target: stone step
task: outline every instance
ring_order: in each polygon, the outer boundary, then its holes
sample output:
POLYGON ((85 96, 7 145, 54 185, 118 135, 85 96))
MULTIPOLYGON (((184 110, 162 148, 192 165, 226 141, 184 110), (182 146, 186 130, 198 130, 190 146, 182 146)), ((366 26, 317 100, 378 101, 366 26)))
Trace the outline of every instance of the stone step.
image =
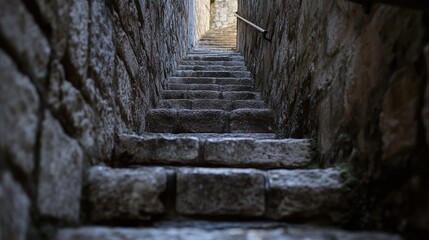
POLYGON ((237 35, 237 32, 230 32, 222 33, 220 34, 216 32, 217 33, 209 33, 204 35, 200 40, 203 39, 230 39, 237 35))
POLYGON ((211 43, 228 44, 236 44, 237 41, 236 41, 235 37, 234 37, 227 39, 211 38, 205 38, 198 41, 198 44, 211 43))
POLYGON ((231 51, 213 51, 197 50, 193 49, 188 52, 190 54, 197 54, 206 55, 204 54, 212 55, 216 54, 237 56, 241 56, 241 54, 237 52, 231 51))
POLYGON ((161 137, 172 138, 176 137, 189 138, 189 137, 198 138, 200 141, 209 139, 210 138, 236 138, 259 139, 277 139, 277 138, 275 133, 182 133, 178 134, 166 133, 144 133, 140 135, 124 134, 123 134, 119 136, 137 136, 145 138, 156 138, 161 137))
POLYGON ((257 139, 249 137, 226 137, 220 134, 217 137, 205 138, 189 135, 172 135, 153 134, 144 136, 128 135, 120 135, 115 147, 115 160, 114 164, 122 166, 137 165, 143 164, 168 165, 207 166, 219 166, 245 168, 273 169, 276 168, 305 168, 309 166, 312 160, 311 142, 306 139, 257 139))
POLYGON ((166 89, 171 90, 203 90, 222 91, 253 91, 255 90, 253 85, 230 85, 210 84, 183 84, 170 83, 166 84, 166 89))
POLYGON ((247 71, 247 68, 244 66, 231 66, 211 65, 179 65, 177 68, 177 70, 184 70, 203 71, 247 71))
POLYGON ((217 51, 226 51, 224 52, 236 51, 236 46, 222 47, 205 46, 197 46, 193 49, 198 50, 203 50, 208 51, 206 50, 217 51))
POLYGON ((193 110, 171 109, 151 109, 147 115, 146 130, 148 132, 163 133, 269 133, 274 131, 273 115, 271 111, 267 109, 240 109, 231 111, 215 110, 193 110))
POLYGON ((210 44, 221 45, 235 45, 236 43, 236 41, 234 40, 227 40, 211 39, 203 39, 205 40, 201 40, 197 43, 200 45, 210 44))
POLYGON ((292 221, 296 220, 326 217, 326 221, 330 221, 329 215, 342 210, 344 186, 340 171, 336 169, 287 170, 283 169, 273 170, 267 170, 228 168, 174 167, 164 167, 112 168, 104 166, 95 166, 88 169, 86 181, 88 207, 90 218, 93 223, 113 223, 117 224, 123 221, 147 221, 154 217, 160 218, 168 213, 174 213, 177 218, 181 216, 205 218, 218 217, 238 217, 244 219, 271 219, 292 221))
POLYGON ((173 76, 180 77, 221 77, 242 78, 251 78, 252 76, 250 72, 248 71, 202 71, 182 70, 178 70, 173 73, 173 76))
POLYGON ((387 234, 376 232, 353 232, 330 228, 317 228, 312 226, 282 225, 275 223, 255 222, 257 223, 223 223, 216 222, 212 223, 200 222, 196 222, 182 227, 177 227, 178 223, 168 223, 168 225, 159 227, 137 227, 133 228, 115 227, 91 226, 75 228, 65 228, 61 229, 56 233, 55 240, 173 240, 217 240, 221 239, 230 240, 402 240, 402 238, 396 235, 387 234))
POLYGON ((164 99, 214 99, 237 100, 260 100, 261 98, 260 93, 256 92, 234 91, 220 91, 198 90, 193 90, 189 91, 185 90, 163 90, 160 96, 164 99))
POLYGON ((267 108, 265 102, 261 100, 235 100, 201 99, 191 100, 187 99, 173 99, 169 100, 161 100, 158 105, 158 108, 173 109, 192 109, 196 110, 200 109, 216 109, 228 111, 231 111, 239 109, 248 108, 259 109, 263 109, 267 108))
POLYGON ((245 65, 244 61, 196 61, 186 60, 182 60, 181 62, 180 60, 180 65, 190 65, 194 66, 196 65, 200 66, 203 65, 208 66, 212 65, 229 66, 245 66, 245 65))
POLYGON ((203 77, 170 77, 167 82, 169 84, 208 84, 229 85, 253 85, 254 83, 253 79, 251 78, 229 78, 203 77))
POLYGON ((231 32, 227 31, 229 32, 211 32, 204 35, 200 40, 205 39, 220 38, 222 39, 235 38, 237 34, 236 32, 231 32))
POLYGON ((198 41, 211 40, 226 40, 224 41, 232 40, 236 40, 237 38, 237 34, 235 33, 212 33, 210 34, 205 35, 198 41))
POLYGON ((213 49, 211 48, 226 49, 234 49, 236 48, 236 44, 211 44, 207 43, 205 44, 198 44, 198 47, 200 48, 213 49))
POLYGON ((242 56, 208 56, 196 54, 197 55, 194 55, 190 54, 183 58, 183 60, 200 61, 244 61, 244 57, 242 56))

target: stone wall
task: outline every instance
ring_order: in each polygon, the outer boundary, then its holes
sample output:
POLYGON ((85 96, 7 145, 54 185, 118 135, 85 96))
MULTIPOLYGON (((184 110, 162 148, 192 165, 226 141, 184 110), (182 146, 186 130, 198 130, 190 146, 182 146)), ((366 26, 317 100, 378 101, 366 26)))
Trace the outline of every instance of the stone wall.
POLYGON ((307 0, 269 1, 239 0, 240 14, 270 31, 273 38, 272 43, 263 40, 258 32, 241 22, 238 26, 238 48, 244 55, 248 66, 255 76, 258 85, 274 110, 279 134, 284 137, 307 137, 316 139, 322 165, 352 165, 358 177, 355 195, 349 195, 352 205, 349 222, 356 228, 380 228, 408 232, 429 231, 429 213, 427 188, 429 184, 429 179, 426 172, 429 167, 428 142, 428 94, 424 97, 428 69, 423 53, 424 41, 426 33, 421 12, 383 5, 376 6, 366 15, 362 7, 348 1, 324 0, 317 1, 307 0))
POLYGON ((195 46, 198 40, 200 40, 203 35, 210 29, 210 0, 189 0, 190 8, 191 9, 189 19, 190 28, 189 36, 190 40, 191 48, 195 46))
POLYGON ((28 239, 48 239, 50 229, 47 224, 70 223, 79 222, 82 181, 83 172, 86 166, 109 159, 113 148, 116 134, 124 132, 131 133, 142 133, 145 129, 145 113, 156 103, 164 81, 188 48, 189 0, 146 1, 142 0, 92 0, 72 1, 62 0, 46 1, 0 0, 0 70, 1 74, 0 97, 0 239, 25 239, 28 232, 28 239))
POLYGON ((210 2, 212 2, 210 11, 211 11, 210 15, 211 19, 210 22, 212 30, 213 29, 219 29, 231 27, 236 27, 236 16, 235 18, 234 14, 237 10, 237 0, 213 0, 210 2))

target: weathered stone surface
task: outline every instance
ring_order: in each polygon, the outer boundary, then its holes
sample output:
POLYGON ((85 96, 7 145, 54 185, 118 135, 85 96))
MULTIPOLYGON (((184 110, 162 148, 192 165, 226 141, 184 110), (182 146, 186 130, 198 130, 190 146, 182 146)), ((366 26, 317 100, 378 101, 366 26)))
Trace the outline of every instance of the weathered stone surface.
POLYGON ((42 128, 41 140, 40 165, 38 184, 37 201, 37 205, 40 213, 45 216, 73 222, 78 221, 80 212, 80 207, 83 169, 83 153, 77 141, 67 136, 59 123, 51 116, 49 112, 46 112, 42 128))
POLYGON ((30 175, 33 171, 35 167, 34 159, 34 155, 36 139, 37 127, 39 120, 38 116, 39 98, 36 89, 28 77, 19 72, 16 66, 7 54, 0 49, 0 71, 2 74, 0 88, 0 104, 1 108, 0 127, 0 155, 4 156, 8 156, 10 162, 26 174, 30 175))
POLYGON ((232 55, 228 56, 222 55, 214 56, 216 55, 209 56, 211 55, 194 55, 188 54, 184 59, 184 61, 232 61, 230 62, 239 61, 243 61, 244 59, 244 57, 239 55, 237 56, 232 55))
MULTIPOLYGON (((427 71, 422 64, 422 49, 427 43, 424 37, 427 33, 427 28, 423 23, 422 12, 409 9, 382 4, 372 7, 370 13, 366 14, 361 5, 348 1, 338 1, 324 0, 317 1, 305 0, 277 1, 239 0, 238 12, 242 15, 274 33, 272 43, 262 40, 257 31, 250 31, 250 26, 238 20, 237 48, 244 56, 249 69, 255 77, 255 83, 274 110, 277 131, 281 137, 296 137, 311 136, 316 137, 321 161, 329 164, 354 162, 359 171, 367 173, 368 179, 360 179, 364 182, 369 179, 383 179, 383 181, 368 185, 375 193, 380 188, 387 191, 374 203, 370 197, 363 205, 376 206, 379 211, 370 211, 363 221, 369 226, 393 222, 397 229, 406 221, 411 227, 414 217, 412 211, 405 213, 398 205, 421 212, 422 208, 414 203, 404 199, 420 199, 428 190, 422 186, 412 194, 403 188, 390 187, 393 181, 402 187, 416 179, 425 179, 423 185, 428 186, 428 180, 416 166, 427 166, 427 158, 420 155, 424 146, 421 125, 414 150, 404 150, 396 159, 381 161, 383 136, 393 137, 393 134, 399 134, 401 122, 391 133, 380 130, 380 115, 383 110, 383 96, 387 92, 392 74, 405 67, 415 68, 418 74, 411 80, 410 85, 404 85, 401 92, 407 97, 414 93, 414 82, 423 83, 427 71), (397 175, 410 176, 398 179, 397 175), (389 172, 384 168, 389 164, 389 172)), ((409 118, 397 115, 393 109, 383 122, 394 125, 395 118, 414 125, 409 118), (388 119, 391 115, 394 119, 388 119)), ((415 115, 408 109, 403 113, 416 119, 421 115, 423 92, 420 85, 420 89, 415 96, 421 100, 415 115)), ((415 132, 411 128, 409 133, 402 133, 407 139, 415 132)), ((413 144, 405 138, 400 144, 413 144)), ((398 95, 396 99, 400 100, 403 95, 398 95)))
POLYGON ((121 117, 124 124, 128 126, 132 129, 133 121, 133 100, 132 91, 130 91, 132 88, 131 78, 128 73, 123 61, 118 58, 116 60, 116 75, 117 79, 115 82, 115 100, 118 106, 121 117))
POLYGON ((179 84, 209 84, 228 85, 253 85, 253 79, 249 78, 225 78, 205 77, 170 77, 168 81, 168 83, 179 84))
POLYGON ((230 91, 218 91, 196 90, 187 91, 183 90, 164 90, 162 96, 163 99, 217 99, 222 100, 220 99, 233 100, 259 100, 260 96, 258 92, 230 91))
POLYGON ((203 65, 208 66, 206 65, 223 66, 245 66, 245 65, 244 61, 198 61, 188 60, 184 60, 180 62, 180 64, 185 65, 194 65, 192 66, 199 65, 199 66, 203 65))
MULTIPOLYGON (((272 133, 184 133, 180 134, 162 133, 145 133, 139 136, 143 137, 147 137, 151 138, 158 137, 168 137, 166 138, 181 137, 188 138, 193 137, 197 138, 201 141, 206 140, 210 138, 231 138, 264 139, 274 139, 276 138, 276 134, 272 133)), ((123 135, 126 136, 128 135, 123 135)))
POLYGON ((243 108, 248 108, 261 109, 266 108, 265 102, 261 100, 234 100, 212 99, 196 99, 192 100, 188 99, 167 99, 160 101, 158 106, 159 108, 174 109, 195 109, 193 110, 202 109, 217 109, 221 110, 230 111, 243 108))
POLYGON ((88 65, 89 39, 89 9, 89 5, 88 1, 72 1, 70 4, 70 8, 69 17, 70 19, 68 35, 67 56, 73 70, 77 76, 79 82, 82 82, 86 80, 88 65))
POLYGON ((192 47, 196 45, 197 41, 210 29, 210 0, 202 0, 198 1, 193 1, 189 2, 190 4, 190 31, 189 33, 190 43, 192 47))
POLYGON ((223 0, 213 1, 210 10, 210 26, 212 29, 225 30, 232 28, 230 27, 235 27, 237 22, 237 18, 235 17, 234 13, 237 12, 237 1, 223 0))
POLYGON ((49 58, 51 51, 48 41, 43 34, 31 15, 26 9, 21 0, 14 1, 2 0, 0 2, 1 7, 0 10, 0 34, 10 48, 9 50, 13 52, 19 59, 20 63, 25 69, 26 73, 30 75, 32 79, 41 85, 42 87, 44 78, 47 76, 49 58), (13 26, 17 26, 18 22, 20 27, 10 27, 13 26))
POLYGON ((147 117, 147 123, 146 130, 149 132, 165 132, 174 133, 177 125, 177 111, 175 110, 154 109, 149 111, 147 117))
POLYGON ((89 26, 89 61, 90 77, 95 81, 105 97, 111 95, 115 66, 115 46, 113 40, 113 28, 112 19, 107 8, 103 0, 90 0, 90 20, 91 24, 89 26))
POLYGON ((218 138, 216 139, 207 139, 204 148, 204 161, 212 164, 216 164, 228 166, 244 166, 249 167, 272 168, 282 167, 291 168, 306 167, 311 161, 310 140, 304 140, 287 139, 283 140, 266 140, 244 139, 218 138))
POLYGON ((417 76, 412 69, 404 68, 395 73, 390 81, 390 86, 384 97, 382 112, 380 116, 380 129, 383 135, 383 158, 388 159, 402 153, 412 150, 417 145, 417 121, 416 117, 418 112, 417 108, 419 103, 419 96, 420 88, 417 76), (407 88, 407 92, 403 90, 407 88))
POLYGON ((341 205, 341 200, 343 184, 339 171, 331 168, 329 169, 299 170, 274 170, 268 171, 267 215, 268 217, 276 219, 289 218, 306 218, 328 213, 334 207, 339 208, 341 205))
POLYGON ((232 77, 243 78, 247 78, 251 77, 251 76, 250 72, 246 71, 202 71, 182 70, 179 70, 175 71, 174 76, 181 77, 232 77))
MULTIPOLYGON (((118 55, 122 58, 125 65, 130 76, 134 79, 139 79, 139 67, 140 69, 139 63, 136 57, 135 51, 125 31, 121 29, 122 24, 121 19, 115 12, 114 17, 114 25, 116 26, 115 31, 115 38, 116 44, 122 46, 121 48, 118 48, 118 55)), ((139 41, 140 39, 136 39, 130 38, 133 40, 139 41)), ((134 5, 131 2, 130 5, 134 5)), ((138 33, 138 29, 136 32, 138 33)), ((117 1, 120 2, 122 1, 117 1)))
POLYGON ((274 129, 273 114, 270 110, 250 109, 239 109, 235 110, 231 113, 230 122, 230 128, 231 132, 239 133, 242 132, 272 132, 274 129))
POLYGON ((164 90, 162 94, 162 98, 165 99, 220 99, 221 97, 220 92, 218 91, 211 91, 199 90, 193 91, 173 90, 164 90))
POLYGON ((178 110, 178 120, 179 124, 178 128, 178 132, 185 133, 193 133, 191 132, 200 133, 208 133, 210 132, 215 133, 219 133, 228 132, 228 116, 226 112, 218 110, 178 110))
POLYGON ((254 170, 193 168, 195 169, 180 169, 177 174, 176 211, 181 214, 194 215, 217 216, 223 215, 246 216, 262 216, 265 210, 265 178, 262 172, 254 170))
POLYGON ((206 229, 202 228, 189 227, 183 228, 168 227, 162 228, 121 228, 93 227, 61 229, 55 238, 58 240, 74 240, 78 239, 95 240, 143 240, 147 239, 168 240, 172 239, 183 240, 219 240, 217 239, 231 240, 302 240, 306 239, 317 240, 402 240, 400 236, 371 232, 349 232, 336 229, 301 228, 296 226, 287 226, 287 228, 280 228, 276 226, 267 229, 259 228, 248 228, 244 227, 220 228, 215 227, 206 229))
POLYGON ((166 173, 163 169, 159 168, 125 169, 116 169, 100 166, 96 166, 89 169, 88 174, 88 187, 89 199, 91 206, 91 220, 98 222, 128 220, 148 220, 152 214, 159 214, 164 211, 164 207, 162 203, 159 199, 159 195, 166 189, 167 179, 166 173))
POLYGON ((154 109, 149 112, 148 119, 147 131, 151 132, 168 133, 184 133, 189 132, 198 133, 202 133, 206 132, 210 133, 219 133, 228 132, 228 115, 226 112, 219 110, 186 110, 164 109, 154 109))
POLYGON ((254 89, 253 85, 228 85, 208 84, 179 84, 169 83, 171 84, 167 84, 167 89, 172 90, 203 90, 222 91, 254 91, 254 89))
POLYGON ((115 147, 115 156, 122 163, 169 163, 192 164, 198 163, 199 158, 200 141, 195 137, 177 137, 175 136, 161 135, 150 137, 142 137, 130 135, 121 135, 115 147))
POLYGON ((0 239, 5 240, 11 239, 16 240, 25 240, 27 232, 29 221, 30 200, 19 184, 13 179, 12 175, 8 172, 0 172, 0 239))
POLYGON ((90 156, 94 155, 94 149, 96 144, 95 139, 96 131, 95 114, 92 108, 87 103, 79 91, 69 82, 65 79, 66 77, 63 66, 57 61, 53 61, 51 65, 50 72, 48 103, 53 110, 54 115, 58 117, 64 127, 66 132, 77 139, 85 153, 86 153, 90 156))
POLYGON ((179 65, 177 69, 180 70, 184 70, 203 71, 217 71, 215 70, 224 71, 245 71, 247 67, 243 66, 228 66, 204 65, 194 65, 196 66, 190 65, 179 65))
POLYGON ((67 14, 71 12, 70 5, 72 4, 66 0, 35 0, 38 7, 45 22, 49 25, 51 32, 51 37, 50 41, 53 47, 53 51, 58 59, 60 59, 63 57, 66 50, 68 34, 68 28, 70 20, 67 14))
MULTIPOLYGON (((426 82, 426 87, 425 96, 424 100, 425 104, 422 114, 423 121, 426 131, 426 142, 429 147, 429 75, 426 82)), ((427 72, 429 72, 429 46, 426 46, 425 50, 426 64, 427 72)))

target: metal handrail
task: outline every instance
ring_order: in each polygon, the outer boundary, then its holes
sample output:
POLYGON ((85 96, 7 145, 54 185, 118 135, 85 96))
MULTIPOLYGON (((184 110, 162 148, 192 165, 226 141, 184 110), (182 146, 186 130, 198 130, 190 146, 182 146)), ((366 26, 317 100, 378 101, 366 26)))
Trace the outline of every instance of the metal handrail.
POLYGON ((236 17, 248 24, 254 28, 262 34, 264 39, 270 42, 271 42, 272 38, 268 37, 269 35, 269 31, 262 28, 248 20, 238 14, 238 12, 236 12, 234 13, 236 17))

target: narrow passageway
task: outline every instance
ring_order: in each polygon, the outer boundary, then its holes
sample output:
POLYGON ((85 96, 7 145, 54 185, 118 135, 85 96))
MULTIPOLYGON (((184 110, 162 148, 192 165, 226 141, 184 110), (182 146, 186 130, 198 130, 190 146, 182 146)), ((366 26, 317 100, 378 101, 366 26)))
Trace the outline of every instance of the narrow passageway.
POLYGON ((299 0, 273 1, 247 0, 117 0, 47 1, 0 0, 0 94, 0 240, 141 240, 145 239, 224 240, 419 240, 429 236, 429 211, 427 187, 429 183, 429 83, 428 5, 424 3, 405 4, 399 1, 299 0))
POLYGON ((346 209, 345 201, 345 179, 339 168, 318 168, 312 141, 308 139, 277 138, 272 110, 267 105, 256 86, 252 74, 248 71, 243 58, 236 50, 236 25, 222 27, 212 19, 210 28, 180 62, 175 72, 167 80, 157 107, 148 112, 146 126, 146 133, 139 135, 122 134, 118 138, 111 167, 95 166, 88 171, 88 196, 91 220, 97 223, 115 223, 121 220, 133 221, 146 220, 158 227, 144 227, 129 229, 97 227, 85 227, 77 229, 67 229, 60 231, 57 239, 69 240, 76 239, 223 239, 342 239, 400 239, 390 235, 348 232, 338 229, 319 228, 315 225, 337 225, 346 209), (287 225, 298 222, 311 224, 299 226, 287 225))

